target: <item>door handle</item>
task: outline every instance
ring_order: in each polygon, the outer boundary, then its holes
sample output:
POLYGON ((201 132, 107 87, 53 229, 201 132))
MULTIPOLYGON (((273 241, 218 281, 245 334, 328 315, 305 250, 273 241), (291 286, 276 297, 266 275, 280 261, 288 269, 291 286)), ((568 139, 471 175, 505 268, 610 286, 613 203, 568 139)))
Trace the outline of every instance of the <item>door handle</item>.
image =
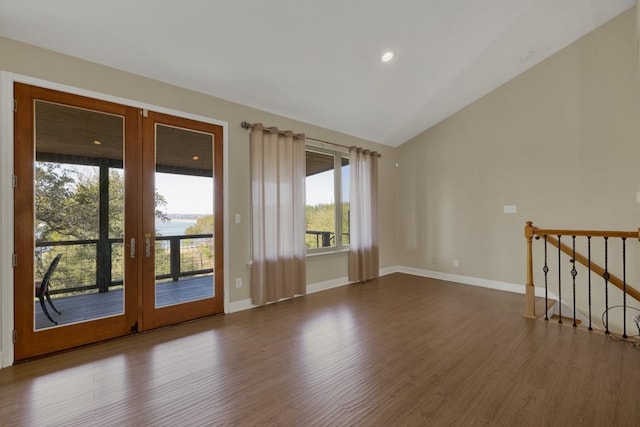
POLYGON ((135 238, 131 238, 130 241, 130 258, 135 258, 136 254, 136 240, 135 238))
POLYGON ((151 235, 152 234, 148 233, 146 234, 145 235, 145 257, 150 257, 151 255, 151 235))

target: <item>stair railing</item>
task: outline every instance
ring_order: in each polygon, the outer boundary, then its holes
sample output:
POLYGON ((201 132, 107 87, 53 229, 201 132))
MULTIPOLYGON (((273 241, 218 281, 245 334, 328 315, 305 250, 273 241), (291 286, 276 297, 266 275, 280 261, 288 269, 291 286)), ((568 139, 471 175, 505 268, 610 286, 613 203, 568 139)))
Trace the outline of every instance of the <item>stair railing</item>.
MULTIPOLYGON (((524 316, 530 318, 537 318, 535 306, 535 290, 533 268, 533 239, 544 241, 544 265, 542 270, 544 275, 545 288, 545 307, 548 307, 550 270, 548 263, 549 257, 548 244, 557 249, 558 262, 557 266, 559 323, 562 323, 562 272, 561 253, 568 255, 572 267, 570 273, 572 277, 573 326, 577 327, 576 302, 576 278, 578 274, 576 267, 576 262, 588 268, 588 306, 589 330, 592 330, 592 272, 604 280, 604 300, 603 324, 606 334, 609 334, 609 311, 612 307, 609 302, 609 285, 613 285, 622 291, 623 326, 622 337, 627 339, 627 295, 640 303, 640 292, 627 283, 627 239, 640 239, 640 228, 636 231, 607 231, 583 230, 541 229, 533 226, 532 222, 528 221, 525 226, 524 232, 527 244, 527 278, 525 295, 526 303, 524 316), (610 239, 620 239, 622 252, 622 280, 610 272, 609 257, 610 239), (592 260, 592 238, 603 238, 604 254, 604 267, 597 264, 592 260), (586 238, 588 254, 584 256, 576 251, 576 239, 580 237, 586 238), (572 240, 570 246, 561 242, 562 237, 568 237, 572 240)), ((640 316, 636 316, 636 323, 640 329, 640 316)), ((548 308, 543 315, 548 320, 548 308)))

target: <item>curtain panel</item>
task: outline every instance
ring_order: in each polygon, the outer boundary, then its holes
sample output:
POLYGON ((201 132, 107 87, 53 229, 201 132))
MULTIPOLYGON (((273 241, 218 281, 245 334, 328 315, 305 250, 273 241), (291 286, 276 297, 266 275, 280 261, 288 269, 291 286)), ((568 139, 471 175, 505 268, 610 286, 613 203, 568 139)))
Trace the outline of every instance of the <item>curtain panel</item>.
POLYGON ((379 252, 377 227, 378 219, 377 207, 378 179, 378 153, 354 147, 350 149, 349 163, 351 172, 350 197, 350 241, 349 264, 349 280, 355 282, 370 280, 379 276, 379 252))
POLYGON ((295 135, 291 132, 281 132, 276 128, 264 128, 259 124, 255 124, 251 132, 252 234, 252 257, 251 296, 253 304, 260 305, 306 293, 305 246, 305 135, 295 135))

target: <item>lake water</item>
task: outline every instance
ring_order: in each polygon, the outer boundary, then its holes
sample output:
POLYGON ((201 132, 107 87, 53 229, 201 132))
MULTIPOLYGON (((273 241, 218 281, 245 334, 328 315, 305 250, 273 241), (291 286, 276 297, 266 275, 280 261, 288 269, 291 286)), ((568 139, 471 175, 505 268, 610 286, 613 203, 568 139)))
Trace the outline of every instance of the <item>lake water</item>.
POLYGON ((175 219, 164 222, 166 223, 158 222, 156 224, 156 230, 158 234, 162 236, 183 235, 185 234, 185 230, 189 227, 196 224, 196 220, 180 220, 175 219))

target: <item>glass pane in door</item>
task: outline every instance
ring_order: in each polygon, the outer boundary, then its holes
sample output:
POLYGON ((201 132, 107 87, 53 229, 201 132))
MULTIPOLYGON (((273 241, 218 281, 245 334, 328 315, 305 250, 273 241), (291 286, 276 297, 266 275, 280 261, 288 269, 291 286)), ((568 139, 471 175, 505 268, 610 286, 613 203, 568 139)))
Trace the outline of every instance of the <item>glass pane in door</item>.
POLYGON ((211 134, 156 123, 155 128, 156 156, 155 185, 155 307, 157 308, 214 297, 214 217, 213 144, 214 140, 211 134))
POLYGON ((38 330, 122 314, 124 310, 124 260, 123 256, 124 208, 124 175, 123 170, 124 118, 120 116, 43 101, 35 101, 35 200, 34 329, 38 330))

